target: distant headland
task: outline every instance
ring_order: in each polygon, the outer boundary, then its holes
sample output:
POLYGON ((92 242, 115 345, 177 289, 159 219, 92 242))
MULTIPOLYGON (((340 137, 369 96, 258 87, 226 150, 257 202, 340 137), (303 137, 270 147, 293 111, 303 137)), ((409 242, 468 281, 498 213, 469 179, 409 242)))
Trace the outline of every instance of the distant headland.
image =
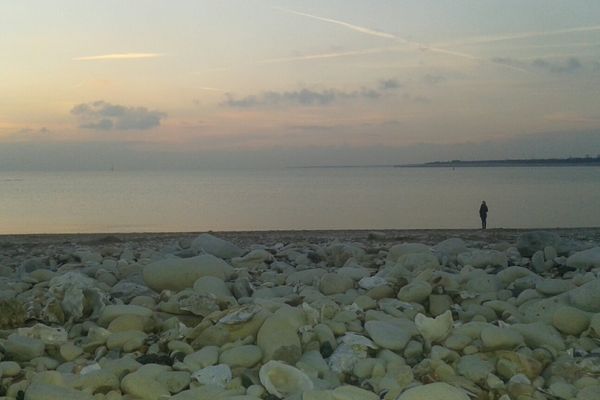
POLYGON ((513 159, 491 160, 481 160, 465 161, 461 160, 439 161, 416 164, 412 164, 394 165, 394 167, 468 167, 501 167, 524 166, 538 167, 555 166, 600 166, 600 155, 593 157, 581 157, 559 158, 535 159, 513 159))

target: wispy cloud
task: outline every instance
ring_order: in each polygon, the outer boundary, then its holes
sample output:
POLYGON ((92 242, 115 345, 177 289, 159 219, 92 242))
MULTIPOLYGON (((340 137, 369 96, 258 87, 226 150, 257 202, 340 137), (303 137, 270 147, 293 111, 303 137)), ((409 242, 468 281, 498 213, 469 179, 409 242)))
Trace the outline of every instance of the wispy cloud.
POLYGON ((491 60, 495 63, 524 69, 527 68, 555 74, 574 74, 583 70, 583 64, 577 57, 570 57, 565 60, 551 61, 545 58, 536 58, 531 61, 527 60, 511 58, 512 57, 496 57, 491 60))
POLYGON ((166 54, 158 53, 112 53, 114 54, 109 54, 90 56, 85 56, 73 58, 73 60, 78 61, 90 61, 113 60, 120 60, 143 59, 163 57, 166 54))
POLYGON ((269 106, 325 106, 340 100, 349 99, 362 99, 373 100, 378 99, 386 94, 385 92, 393 91, 401 88, 401 84, 393 79, 381 80, 376 88, 363 87, 358 90, 346 91, 335 89, 316 90, 306 89, 279 92, 273 91, 266 91, 256 95, 252 95, 240 98, 237 98, 230 94, 226 94, 227 98, 221 105, 237 108, 249 108, 269 106))

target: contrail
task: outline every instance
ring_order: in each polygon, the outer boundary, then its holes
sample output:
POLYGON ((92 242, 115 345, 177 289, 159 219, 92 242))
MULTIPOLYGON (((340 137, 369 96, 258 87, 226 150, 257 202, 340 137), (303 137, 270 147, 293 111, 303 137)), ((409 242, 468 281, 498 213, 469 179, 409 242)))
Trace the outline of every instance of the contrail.
POLYGON ((594 26, 587 26, 570 28, 551 31, 523 32, 512 34, 474 38, 452 43, 447 43, 443 45, 459 46, 466 45, 471 45, 486 44, 504 41, 508 41, 532 38, 552 36, 575 33, 600 31, 600 25, 594 26))
MULTIPOLYGON (((380 47, 349 51, 325 53, 320 53, 297 56, 275 58, 260 60, 254 62, 236 66, 236 67, 243 66, 274 64, 313 60, 355 56, 373 54, 392 52, 398 52, 407 51, 406 47, 394 46, 389 46, 387 47, 380 47)), ((212 72, 227 71, 233 69, 233 66, 225 66, 223 67, 218 67, 198 72, 198 73, 205 72, 212 72)))
POLYGON ((119 60, 134 59, 155 58, 164 56, 164 54, 158 53, 113 53, 115 54, 110 54, 91 56, 86 56, 73 58, 73 60, 80 61, 108 60, 119 60))
POLYGON ((288 13, 306 17, 322 21, 339 25, 355 31, 374 36, 390 39, 398 39, 395 35, 351 24, 346 22, 333 19, 329 18, 321 17, 306 13, 284 8, 276 7, 274 9, 288 13))
POLYGON ((369 35, 397 41, 402 43, 416 50, 426 51, 477 61, 486 62, 490 62, 504 67, 523 72, 529 72, 525 70, 514 66, 497 63, 493 61, 473 55, 462 52, 459 52, 435 46, 431 46, 417 42, 408 40, 389 33, 379 31, 341 21, 335 19, 322 17, 289 9, 277 7, 275 9, 283 12, 297 15, 317 20, 342 26, 354 31, 369 35))
POLYGON ((399 51, 406 51, 406 48, 397 46, 392 46, 390 47, 382 47, 359 50, 341 52, 323 53, 311 54, 300 56, 285 57, 268 59, 258 61, 254 64, 269 64, 311 60, 320 59, 324 59, 362 55, 390 52, 399 51))
POLYGON ((378 31, 368 28, 352 24, 335 19, 322 17, 289 9, 281 8, 274 8, 277 10, 287 13, 298 15, 317 20, 342 26, 354 31, 373 36, 389 39, 400 42, 413 48, 418 50, 422 50, 434 52, 475 60, 482 60, 481 58, 468 54, 456 52, 435 47, 431 47, 424 44, 408 40, 389 33, 378 31))

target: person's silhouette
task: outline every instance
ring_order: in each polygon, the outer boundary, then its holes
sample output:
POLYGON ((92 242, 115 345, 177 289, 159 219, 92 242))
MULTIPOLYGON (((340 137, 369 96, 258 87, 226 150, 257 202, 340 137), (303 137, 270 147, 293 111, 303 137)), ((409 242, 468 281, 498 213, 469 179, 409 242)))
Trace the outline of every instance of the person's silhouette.
POLYGON ((482 229, 486 229, 486 225, 487 219, 488 208, 485 201, 482 201, 479 211, 479 214, 481 219, 482 225, 482 229))

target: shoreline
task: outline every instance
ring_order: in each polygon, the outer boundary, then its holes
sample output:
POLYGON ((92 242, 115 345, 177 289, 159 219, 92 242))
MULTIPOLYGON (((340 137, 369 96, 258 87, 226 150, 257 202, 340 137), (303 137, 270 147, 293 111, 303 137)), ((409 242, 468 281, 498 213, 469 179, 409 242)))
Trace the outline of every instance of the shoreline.
POLYGON ((514 242, 519 235, 528 232, 535 232, 544 231, 556 233, 566 238, 585 238, 600 241, 600 227, 576 227, 574 228, 492 228, 484 230, 478 229, 370 229, 290 230, 217 231, 163 232, 137 232, 115 233, 108 232, 88 233, 48 233, 0 234, 0 246, 13 243, 28 244, 58 244, 66 242, 94 245, 101 245, 124 242, 140 242, 151 241, 163 243, 169 241, 195 237, 202 233, 209 233, 242 245, 248 245, 254 243, 266 243, 303 241, 329 241, 337 239, 345 241, 363 241, 369 239, 369 235, 375 233, 381 236, 380 241, 419 242, 432 245, 449 237, 455 237, 487 243, 504 242, 514 242))

